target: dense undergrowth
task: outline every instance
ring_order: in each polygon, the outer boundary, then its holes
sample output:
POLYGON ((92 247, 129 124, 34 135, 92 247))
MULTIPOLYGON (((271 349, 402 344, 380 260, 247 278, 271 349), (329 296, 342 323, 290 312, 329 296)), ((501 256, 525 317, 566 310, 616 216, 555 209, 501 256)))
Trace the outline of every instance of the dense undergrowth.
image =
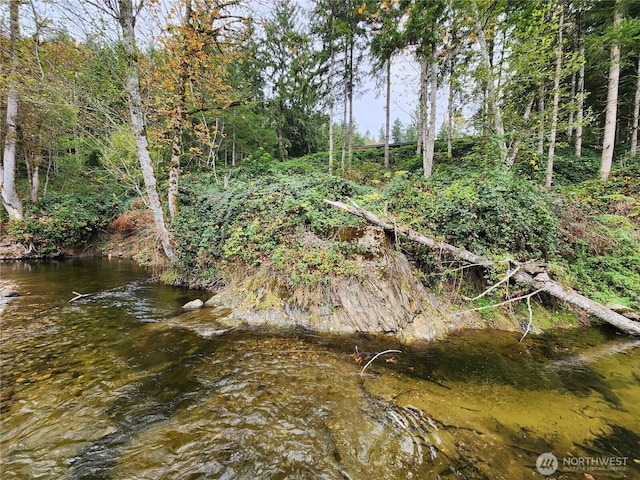
POLYGON ((323 282, 332 274, 357 273, 349 258, 354 249, 350 243, 341 241, 335 233, 339 227, 360 223, 356 218, 336 210, 327 209, 323 202, 324 198, 358 197, 366 193, 368 189, 339 177, 330 177, 314 173, 294 174, 289 171, 277 169, 263 172, 257 177, 253 166, 249 165, 236 173, 226 189, 207 176, 201 176, 189 182, 189 187, 184 189, 182 212, 173 225, 180 253, 178 268, 186 283, 207 286, 218 281, 220 270, 238 261, 252 268, 266 263, 288 277, 291 284, 305 283, 311 285, 323 282), (303 241, 310 235, 325 241, 303 241))
POLYGON ((92 240, 105 231, 108 224, 121 213, 126 204, 120 190, 107 186, 102 187, 94 182, 90 184, 79 184, 77 190, 70 192, 61 191, 45 194, 37 205, 31 203, 26 205, 24 215, 25 219, 21 222, 3 222, 6 226, 6 233, 35 252, 42 255, 54 255, 66 250, 75 250, 87 247, 92 240))
MULTIPOLYGON (((362 206, 402 224, 495 259, 539 260, 548 263, 555 278, 599 301, 618 303, 634 308, 640 308, 640 159, 626 159, 605 185, 596 180, 599 164, 598 152, 587 150, 581 158, 574 157, 569 150, 559 150, 552 191, 542 188, 544 174, 534 154, 509 173, 494 164, 490 148, 466 138, 455 143, 453 158, 447 158, 443 145, 437 150, 435 174, 426 181, 421 174, 421 161, 411 146, 392 150, 391 170, 382 169, 382 149, 357 150, 350 165, 336 157, 330 177, 326 154, 317 154, 280 163, 259 149, 240 166, 214 175, 209 172, 192 172, 181 176, 181 211, 172 225, 180 260, 166 276, 167 280, 202 287, 213 287, 224 282, 224 274, 237 265, 268 268, 292 285, 313 288, 335 275, 360 275, 358 257, 379 255, 379 251, 347 241, 345 229, 361 227, 365 221, 323 204, 323 199, 353 199, 362 206)), ((84 243, 88 235, 101 230, 132 201, 112 188, 85 188, 74 193, 50 195, 43 199, 40 207, 30 206, 27 221, 9 226, 9 233, 46 253, 84 243)), ((422 281, 445 292, 458 265, 448 266, 433 253, 401 241, 400 246, 421 270, 422 281)))
MULTIPOLYGON (((343 173, 339 161, 334 164, 335 176, 329 177, 326 154, 318 154, 281 163, 260 152, 247 160, 240 168, 229 173, 228 187, 206 175, 195 175, 184 182, 182 214, 174 226, 181 252, 179 270, 189 284, 208 285, 221 281, 220 267, 239 262, 249 266, 267 265, 288 279, 291 284, 313 286, 339 274, 359 275, 355 254, 376 254, 360 251, 337 233, 339 226, 361 226, 361 220, 325 205, 321 200, 351 198, 367 209, 464 248, 498 259, 536 260, 546 262, 557 279, 600 301, 618 303, 637 308, 640 304, 640 249, 639 245, 640 219, 640 162, 627 161, 606 185, 592 179, 597 173, 599 157, 589 150, 580 160, 565 152, 558 163, 554 189, 548 191, 541 187, 543 175, 532 162, 510 173, 491 165, 467 141, 458 145, 458 152, 467 152, 466 158, 447 160, 441 151, 437 167, 429 181, 423 178, 412 147, 403 147, 394 151, 391 170, 381 169, 381 150, 356 151, 351 167, 347 163, 343 173)), ((422 279, 431 285, 448 283, 447 269, 433 253, 403 242, 401 246, 422 270, 422 279)))

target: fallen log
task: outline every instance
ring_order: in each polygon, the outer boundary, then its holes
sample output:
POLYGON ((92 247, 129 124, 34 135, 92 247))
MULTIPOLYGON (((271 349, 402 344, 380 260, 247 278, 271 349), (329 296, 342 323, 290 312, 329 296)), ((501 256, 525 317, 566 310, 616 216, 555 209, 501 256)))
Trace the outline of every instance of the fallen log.
MULTIPOLYGON (((640 322, 633 321, 599 303, 563 286, 549 278, 546 272, 530 274, 525 267, 514 273, 512 277, 518 284, 529 286, 534 289, 543 291, 596 317, 624 332, 631 335, 640 336, 640 322)), ((489 268, 495 265, 494 261, 486 257, 422 234, 412 229, 398 225, 394 222, 383 220, 375 214, 364 209, 351 200, 351 205, 325 199, 324 203, 365 219, 371 223, 396 236, 401 235, 412 241, 436 250, 445 251, 457 258, 466 262, 489 268)))

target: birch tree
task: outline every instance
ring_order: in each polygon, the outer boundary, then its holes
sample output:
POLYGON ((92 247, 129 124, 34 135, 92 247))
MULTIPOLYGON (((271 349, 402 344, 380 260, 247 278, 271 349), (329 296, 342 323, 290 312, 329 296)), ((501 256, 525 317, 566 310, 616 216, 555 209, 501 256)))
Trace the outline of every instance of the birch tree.
POLYGON ((237 55, 228 48, 229 38, 234 29, 234 25, 242 18, 230 13, 230 9, 238 5, 238 0, 179 0, 174 11, 181 12, 182 18, 175 24, 170 23, 165 30, 166 34, 163 38, 164 53, 167 58, 166 64, 162 70, 160 85, 165 97, 163 104, 158 110, 168 119, 172 133, 168 196, 169 215, 172 219, 176 217, 179 205, 178 192, 184 128, 190 125, 190 108, 196 110, 200 113, 230 103, 230 87, 223 80, 228 64, 237 59, 237 55))
POLYGON ((546 174, 545 184, 546 188, 550 188, 552 183, 553 169, 557 130, 560 95, 560 82, 562 75, 563 39, 564 15, 563 5, 559 4, 559 10, 558 31, 556 53, 556 61, 553 92, 553 102, 549 143, 546 174))
POLYGON ((576 156, 580 157, 582 153, 582 149, 584 125, 585 84, 585 38, 584 15, 582 7, 577 15, 578 45, 578 58, 580 62, 580 66, 577 79, 577 89, 576 106, 577 110, 576 117, 574 151, 576 156))
POLYGON ((23 220, 23 208, 21 200, 17 193, 15 183, 17 142, 18 132, 18 115, 19 95, 17 78, 19 63, 18 51, 19 31, 19 0, 10 0, 10 50, 11 62, 8 83, 6 118, 6 130, 4 143, 3 162, 0 168, 0 192, 4 206, 11 220, 23 220))
POLYGON ((487 106, 493 122, 494 131, 498 144, 501 163, 505 164, 507 160, 507 150, 504 125, 495 76, 493 69, 492 61, 485 31, 487 20, 481 13, 477 0, 474 0, 471 5, 473 16, 474 26, 479 50, 486 80, 487 96, 487 106))
POLYGON ((637 155, 638 133, 640 110, 640 55, 637 60, 636 77, 636 88, 634 98, 632 125, 631 137, 630 154, 632 157, 637 155))
MULTIPOLYGON (((385 74, 385 130, 384 141, 385 147, 383 164, 385 169, 389 169, 389 147, 391 127, 391 73, 392 57, 402 48, 402 41, 399 35, 398 28, 403 12, 398 3, 384 1, 379 4, 375 3, 371 4, 372 9, 366 12, 367 21, 371 27, 373 37, 371 41, 371 53, 375 60, 374 69, 376 70, 384 68, 385 74)), ((365 9, 361 7, 363 14, 365 9)))
POLYGON ((446 2, 442 0, 433 1, 419 0, 418 1, 401 3, 401 7, 407 11, 407 18, 403 28, 404 45, 415 47, 418 60, 421 66, 420 85, 422 132, 423 175, 428 179, 432 173, 435 145, 438 79, 438 53, 443 41, 439 25, 445 15, 446 7, 446 2))

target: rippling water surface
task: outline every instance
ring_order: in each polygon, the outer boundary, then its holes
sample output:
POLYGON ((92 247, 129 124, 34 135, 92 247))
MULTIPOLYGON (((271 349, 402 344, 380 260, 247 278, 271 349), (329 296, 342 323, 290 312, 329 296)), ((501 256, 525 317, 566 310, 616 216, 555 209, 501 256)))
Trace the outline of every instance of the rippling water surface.
POLYGON ((540 453, 553 452, 559 463, 553 478, 599 479, 640 478, 640 351, 638 341, 596 328, 528 338, 518 344, 519 335, 499 332, 464 332, 437 343, 407 348, 382 339, 317 336, 303 332, 225 331, 208 310, 184 313, 179 307, 199 293, 166 287, 150 281, 145 272, 124 261, 76 260, 61 262, 0 264, 2 280, 14 283, 22 295, 5 307, 0 321, 2 367, 0 437, 1 479, 504 479, 545 478, 535 467, 540 453), (367 355, 387 349, 404 351, 381 356, 360 376, 367 355), (76 293, 89 294, 69 303, 76 293), (354 354, 357 345, 361 358, 358 364, 354 354))

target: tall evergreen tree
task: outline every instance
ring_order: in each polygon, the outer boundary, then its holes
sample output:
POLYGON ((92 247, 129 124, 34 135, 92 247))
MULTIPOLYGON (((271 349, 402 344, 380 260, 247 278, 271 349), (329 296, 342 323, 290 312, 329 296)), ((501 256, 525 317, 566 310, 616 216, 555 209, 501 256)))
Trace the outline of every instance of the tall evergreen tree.
POLYGON ((268 102, 278 137, 278 157, 284 161, 290 154, 297 156, 309 153, 316 148, 319 120, 318 112, 320 95, 312 41, 306 22, 303 22, 301 9, 293 0, 279 0, 265 24, 265 37, 259 49, 259 61, 267 80, 268 102))

